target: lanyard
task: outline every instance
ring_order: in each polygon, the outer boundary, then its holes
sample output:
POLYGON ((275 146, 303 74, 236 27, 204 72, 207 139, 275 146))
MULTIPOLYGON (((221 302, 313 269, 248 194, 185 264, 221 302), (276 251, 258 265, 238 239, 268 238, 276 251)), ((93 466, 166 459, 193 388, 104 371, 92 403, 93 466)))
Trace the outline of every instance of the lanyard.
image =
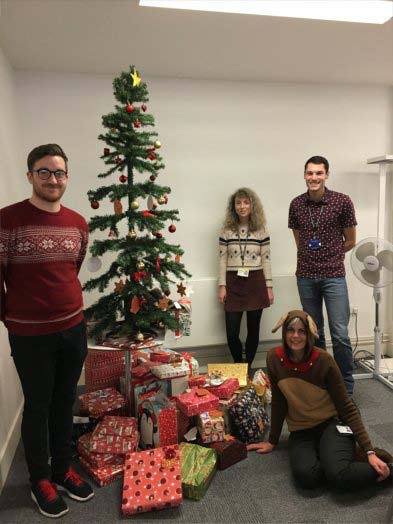
POLYGON ((250 233, 247 233, 244 246, 244 248, 242 251, 240 235, 238 233, 239 247, 240 255, 242 263, 242 266, 244 266, 244 262, 246 251, 249 234, 250 233))
POLYGON ((322 214, 323 209, 323 205, 321 205, 320 213, 319 214, 318 219, 315 223, 314 221, 311 212, 310 207, 308 207, 309 214, 313 232, 314 236, 319 227, 319 225, 322 214))

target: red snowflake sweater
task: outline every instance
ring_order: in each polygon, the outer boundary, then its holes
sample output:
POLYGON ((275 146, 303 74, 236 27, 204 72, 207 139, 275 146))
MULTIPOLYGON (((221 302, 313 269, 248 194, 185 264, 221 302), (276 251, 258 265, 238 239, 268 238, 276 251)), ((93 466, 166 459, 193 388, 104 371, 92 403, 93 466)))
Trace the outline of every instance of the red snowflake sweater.
POLYGON ((62 205, 59 212, 53 213, 38 209, 27 200, 0 209, 0 290, 1 318, 12 335, 44 335, 69 329, 83 320, 83 305, 81 285, 78 278, 78 273, 86 253, 88 230, 85 218, 62 205))

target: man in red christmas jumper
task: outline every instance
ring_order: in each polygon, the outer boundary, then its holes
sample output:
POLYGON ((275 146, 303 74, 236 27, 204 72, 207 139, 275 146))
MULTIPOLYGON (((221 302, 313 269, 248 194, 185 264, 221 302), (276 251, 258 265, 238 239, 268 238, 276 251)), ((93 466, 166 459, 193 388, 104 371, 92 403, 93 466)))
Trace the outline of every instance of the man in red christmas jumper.
POLYGON ((77 213, 61 205, 60 201, 68 183, 67 157, 61 147, 55 144, 37 146, 29 153, 27 178, 32 187, 32 197, 0 210, 0 266, 1 318, 8 330, 12 356, 21 382, 25 400, 22 424, 22 438, 31 484, 31 496, 42 514, 49 517, 58 517, 68 512, 68 508, 57 489, 65 490, 71 498, 81 501, 88 500, 95 495, 91 488, 70 466, 71 460, 72 409, 76 394, 76 387, 87 352, 87 342, 83 311, 82 292, 78 274, 86 252, 88 233, 86 221, 77 213), (52 460, 49 466, 48 448, 52 460))

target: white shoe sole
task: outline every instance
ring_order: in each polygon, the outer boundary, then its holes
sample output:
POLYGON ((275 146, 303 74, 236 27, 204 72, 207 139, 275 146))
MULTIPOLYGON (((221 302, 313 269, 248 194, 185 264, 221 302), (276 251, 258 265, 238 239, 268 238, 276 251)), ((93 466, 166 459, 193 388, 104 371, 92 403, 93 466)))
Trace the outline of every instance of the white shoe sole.
POLYGON ((87 497, 85 498, 79 497, 65 488, 64 486, 57 484, 56 485, 58 491, 65 491, 70 498, 74 500, 76 500, 80 502, 85 502, 89 500, 94 497, 95 493, 93 492, 87 497))
POLYGON ((45 516, 51 518, 59 518, 69 512, 69 508, 68 507, 64 510, 58 514, 54 515, 55 514, 50 514, 44 511, 40 506, 33 492, 31 492, 31 495, 32 499, 35 503, 40 513, 45 516))

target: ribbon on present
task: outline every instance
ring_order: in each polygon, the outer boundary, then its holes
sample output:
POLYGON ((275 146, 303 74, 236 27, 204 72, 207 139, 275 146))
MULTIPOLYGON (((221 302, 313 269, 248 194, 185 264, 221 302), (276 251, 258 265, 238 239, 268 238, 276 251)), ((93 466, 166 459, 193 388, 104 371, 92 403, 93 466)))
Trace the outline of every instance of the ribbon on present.
POLYGON ((187 361, 189 368, 190 372, 190 376, 194 375, 193 374, 193 372, 191 360, 193 356, 196 353, 192 353, 182 352, 181 355, 182 358, 187 361))
POLYGON ((187 297, 183 297, 176 301, 188 312, 191 313, 191 302, 190 298, 187 297))
POLYGON ((166 469, 169 469, 174 466, 178 459, 177 458, 176 450, 173 448, 164 448, 164 456, 161 463, 162 467, 166 469))

